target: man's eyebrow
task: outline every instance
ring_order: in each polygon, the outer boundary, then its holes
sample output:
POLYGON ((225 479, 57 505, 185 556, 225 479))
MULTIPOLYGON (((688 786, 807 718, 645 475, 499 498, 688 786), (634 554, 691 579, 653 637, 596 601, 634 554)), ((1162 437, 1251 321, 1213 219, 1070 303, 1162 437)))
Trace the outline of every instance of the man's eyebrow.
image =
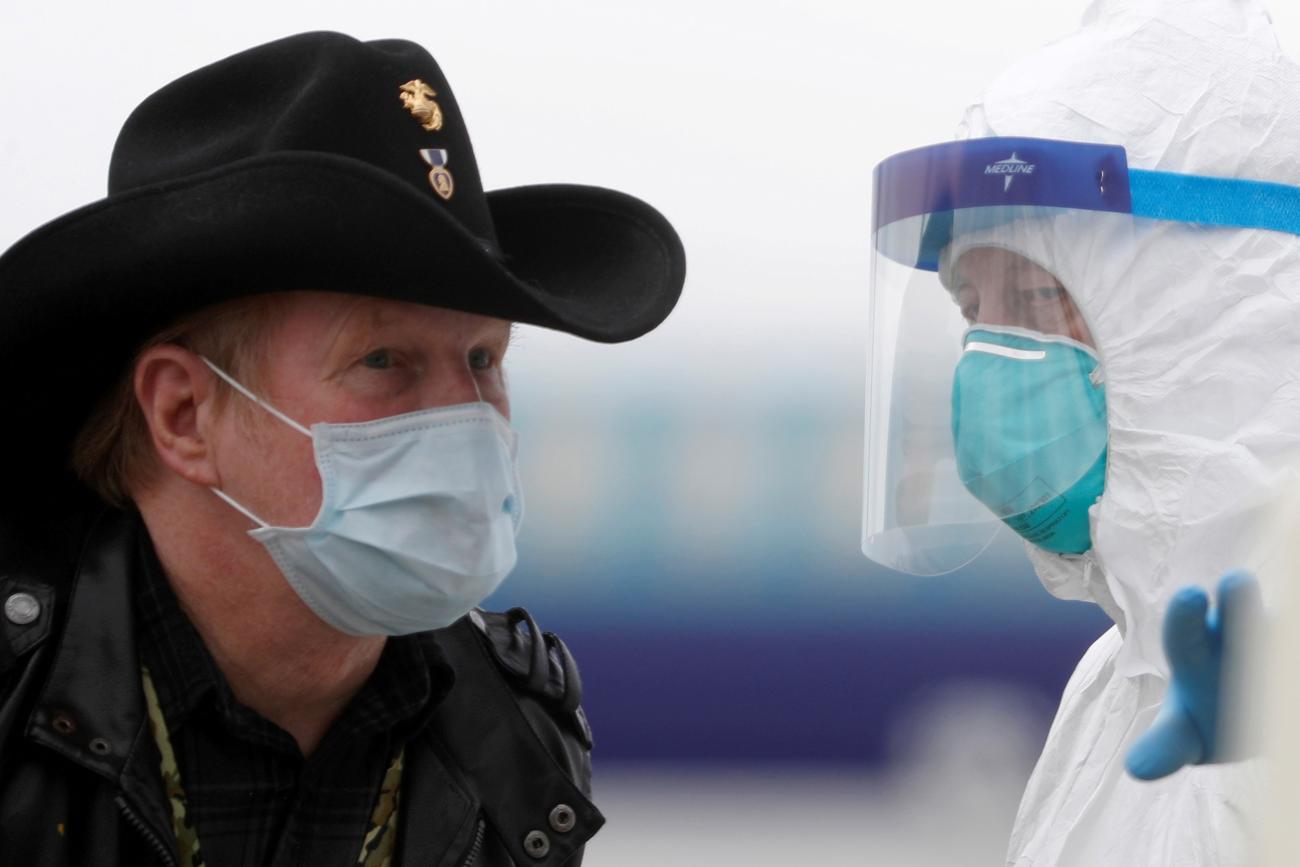
POLYGON ((395 324, 402 324, 408 321, 409 317, 405 310, 395 309, 390 305, 379 303, 366 304, 369 310, 368 324, 373 328, 384 327, 395 324))
POLYGON ((517 332, 517 323, 512 321, 491 319, 472 332, 476 339, 487 337, 496 338, 503 335, 507 343, 514 343, 517 332), (501 329, 504 324, 505 328, 501 329))
POLYGON ((380 321, 383 311, 381 306, 367 303, 365 298, 356 298, 349 301, 331 325, 324 346, 323 356, 327 358, 334 356, 343 345, 364 342, 381 325, 380 321))

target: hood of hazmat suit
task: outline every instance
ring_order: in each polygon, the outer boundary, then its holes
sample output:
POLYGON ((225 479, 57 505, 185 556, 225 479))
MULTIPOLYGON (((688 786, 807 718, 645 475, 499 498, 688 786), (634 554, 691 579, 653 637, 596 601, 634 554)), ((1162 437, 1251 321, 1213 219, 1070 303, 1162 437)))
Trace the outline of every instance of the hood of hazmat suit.
MULTIPOLYGON (((1300 443, 1300 236, 1232 219, 1233 196, 1221 190, 1198 202, 1199 188, 1168 195, 1178 216, 1138 220, 1138 174, 1169 173, 1300 186, 1300 68, 1283 54, 1261 0, 1096 0, 1086 10, 1080 30, 1013 65, 965 113, 958 139, 1040 139, 1119 146, 1134 173, 1133 214, 1125 221, 1094 211, 1021 212, 984 225, 956 211, 943 248, 928 265, 957 299, 954 266, 971 248, 1002 248, 1052 273, 1086 323, 1086 338, 1037 328, 969 326, 962 363, 975 351, 999 355, 984 365, 1012 363, 1014 354, 1066 353, 1104 387, 1104 487, 1088 508, 1083 545, 1024 545, 1041 580, 1054 596, 1099 604, 1116 623, 1083 657, 1066 689, 1048 740, 1022 801, 1008 853, 1010 865, 1243 865, 1251 863, 1249 818, 1257 811, 1258 763, 1191 767, 1159 783, 1129 779, 1122 765, 1128 744, 1151 724, 1167 685, 1160 626, 1171 594, 1190 582, 1210 587, 1232 567, 1270 571, 1257 534, 1280 497, 1299 485, 1294 469, 1300 443), (1195 219, 1205 209, 1219 219, 1195 219)), ((1097 445, 1059 473, 1058 491, 1096 470, 1097 445)), ((933 503, 960 503, 953 486, 929 480, 933 503)), ((973 410, 966 394, 952 398, 954 434, 973 410)), ((975 526, 948 504, 944 528, 975 526)), ((1029 164, 1024 151, 990 161, 991 166, 1029 164)), ((961 549, 961 562, 980 552, 978 534, 961 549)), ((980 497, 998 518, 1016 526, 988 497, 980 497)), ((883 458, 873 454, 869 431, 868 476, 883 458)), ((929 569, 931 575, 962 564, 956 561, 929 569)), ((914 560, 916 533, 904 548, 914 560)))
MULTIPOLYGON (((1078 246, 1060 252, 1081 280, 1071 290, 1091 323, 1105 366, 1109 435, 1106 487, 1092 514, 1093 550, 1075 560, 1025 545, 1047 589, 1062 598, 1095 600, 1117 623, 1079 663, 1018 813, 1007 861, 1017 867, 1072 864, 1246 865, 1251 859, 1242 818, 1257 815, 1258 768, 1251 763, 1190 768, 1164 781, 1143 784, 1126 776, 1121 765, 1128 744, 1151 723, 1163 695, 1166 671, 1159 633, 1169 597, 1184 583, 1212 585, 1222 572, 1238 566, 1260 568, 1254 535, 1279 493, 1297 485, 1290 471, 1300 433, 1300 239, 1281 233, 1164 223, 1117 258, 1103 237, 1080 233, 1078 246), (1121 296, 1107 290, 1120 281, 1141 291, 1121 296)), ((1123 145, 1130 167, 1300 185, 1300 68, 1283 54, 1260 0, 1097 0, 1086 11, 1081 30, 1009 68, 966 113, 958 137, 1026 135, 1123 145)))

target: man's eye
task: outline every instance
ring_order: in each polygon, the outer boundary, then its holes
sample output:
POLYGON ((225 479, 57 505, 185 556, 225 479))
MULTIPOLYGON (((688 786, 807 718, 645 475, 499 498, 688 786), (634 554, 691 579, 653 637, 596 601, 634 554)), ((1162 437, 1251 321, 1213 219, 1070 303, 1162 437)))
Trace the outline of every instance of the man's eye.
POLYGON ((371 352, 362 359, 362 363, 367 367, 373 369, 381 370, 390 368, 393 364, 393 360, 391 352, 385 349, 380 349, 371 352))
POLYGON ((468 362, 471 368, 475 370, 485 370, 491 368, 493 361, 493 357, 491 351, 485 348, 476 348, 471 350, 468 356, 468 362))

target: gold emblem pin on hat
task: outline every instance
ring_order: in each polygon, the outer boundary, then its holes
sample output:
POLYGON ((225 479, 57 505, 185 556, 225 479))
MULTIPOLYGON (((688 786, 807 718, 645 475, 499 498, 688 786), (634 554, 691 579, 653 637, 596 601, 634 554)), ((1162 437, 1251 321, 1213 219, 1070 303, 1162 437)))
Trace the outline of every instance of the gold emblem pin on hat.
POLYGON ((423 128, 428 131, 436 131, 441 129, 443 124, 443 115, 440 107, 434 98, 437 94, 429 85, 419 79, 414 79, 402 85, 399 92, 403 106, 420 122, 423 128))
POLYGON ((446 201, 452 197, 454 190, 454 181, 450 172, 446 167, 448 156, 446 149, 421 149, 420 154, 426 163, 432 167, 427 178, 435 192, 446 201))

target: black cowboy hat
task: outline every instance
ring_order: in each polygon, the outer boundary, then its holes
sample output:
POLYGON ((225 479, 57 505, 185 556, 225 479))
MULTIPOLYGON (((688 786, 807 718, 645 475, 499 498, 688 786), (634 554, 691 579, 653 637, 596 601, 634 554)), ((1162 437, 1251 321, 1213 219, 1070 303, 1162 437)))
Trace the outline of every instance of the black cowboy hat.
MULTIPOLYGON (((33 231, 0 257, 0 358, 10 370, 9 411, 53 413, 63 449, 96 397, 126 365, 138 344, 165 324, 202 307, 258 292, 304 289, 346 292, 430 304, 544 326, 606 343, 632 339, 656 327, 674 307, 684 281, 684 253, 678 236, 650 205, 613 190, 573 185, 538 185, 483 192, 470 140, 455 99, 435 60, 420 46, 400 40, 361 42, 339 33, 300 34, 243 52, 182 77, 145 100, 127 120, 112 153, 108 196, 33 231)), ((551 148, 563 134, 560 123, 553 129, 528 131, 521 137, 551 148)))

